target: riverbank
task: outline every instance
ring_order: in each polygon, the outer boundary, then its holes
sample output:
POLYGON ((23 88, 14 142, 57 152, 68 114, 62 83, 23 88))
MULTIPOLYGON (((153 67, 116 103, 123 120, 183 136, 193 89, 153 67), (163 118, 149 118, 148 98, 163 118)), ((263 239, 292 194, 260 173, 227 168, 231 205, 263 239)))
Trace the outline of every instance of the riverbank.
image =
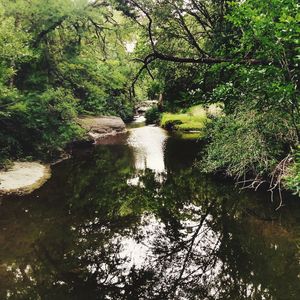
POLYGON ((215 104, 208 107, 209 108, 205 108, 201 105, 197 105, 189 108, 188 110, 177 113, 172 113, 166 112, 162 114, 160 122, 161 127, 167 130, 175 132, 184 138, 198 139, 203 137, 203 132, 207 123, 211 122, 211 119, 220 116, 222 113, 222 106, 215 104))
MULTIPOLYGON (((0 170, 0 194, 28 194, 42 186, 50 177, 51 172, 49 164, 42 164, 38 162, 21 162, 17 161, 12 163, 12 166, 7 169, 0 170)), ((118 139, 120 136, 124 136, 127 130, 125 124, 121 118, 112 116, 85 116, 78 118, 78 123, 86 132, 82 139, 74 140, 67 145, 61 155, 61 157, 56 159, 52 164, 56 164, 68 158, 72 155, 73 148, 82 143, 107 144, 114 143, 114 139, 118 139)))
POLYGON ((5 171, 0 171, 0 194, 28 194, 42 186, 51 176, 51 171, 49 165, 44 165, 38 162, 14 162, 11 168, 5 171))
POLYGON ((84 137, 85 140, 93 141, 95 143, 102 139, 120 134, 126 133, 126 126, 124 122, 120 117, 110 116, 83 116, 78 119, 78 124, 86 131, 86 135, 84 137))

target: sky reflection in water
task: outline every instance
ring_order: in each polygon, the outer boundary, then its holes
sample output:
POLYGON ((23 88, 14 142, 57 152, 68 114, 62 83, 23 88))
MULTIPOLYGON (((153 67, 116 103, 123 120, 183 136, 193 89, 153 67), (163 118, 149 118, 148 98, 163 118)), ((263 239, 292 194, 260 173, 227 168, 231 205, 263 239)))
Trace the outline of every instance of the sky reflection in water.
POLYGON ((101 145, 89 151, 80 152, 71 159, 54 167, 52 179, 39 190, 25 197, 6 196, 0 202, 0 299, 165 299, 300 299, 299 273, 300 208, 298 201, 289 200, 284 208, 275 212, 276 203, 270 203, 268 194, 262 193, 237 192, 231 184, 204 176, 191 165, 200 146, 192 142, 169 138, 162 129, 154 127, 132 128, 127 143, 118 145, 101 145), (136 184, 131 183, 136 178, 136 184))

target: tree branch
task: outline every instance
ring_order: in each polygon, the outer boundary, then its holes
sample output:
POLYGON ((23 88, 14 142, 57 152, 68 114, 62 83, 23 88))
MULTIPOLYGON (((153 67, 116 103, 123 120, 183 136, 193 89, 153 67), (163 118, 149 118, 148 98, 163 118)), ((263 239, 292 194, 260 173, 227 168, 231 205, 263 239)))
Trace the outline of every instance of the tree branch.
POLYGON ((67 20, 67 16, 63 16, 46 29, 40 32, 37 37, 34 43, 35 46, 37 46, 45 36, 49 33, 54 30, 63 23, 66 18, 67 20))

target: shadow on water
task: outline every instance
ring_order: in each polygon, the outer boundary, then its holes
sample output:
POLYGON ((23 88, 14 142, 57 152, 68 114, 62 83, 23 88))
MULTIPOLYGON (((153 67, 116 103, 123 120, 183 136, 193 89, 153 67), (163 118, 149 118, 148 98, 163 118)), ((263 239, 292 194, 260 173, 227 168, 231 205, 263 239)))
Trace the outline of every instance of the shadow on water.
POLYGON ((144 132, 134 127, 126 143, 115 145, 101 145, 86 151, 80 151, 71 159, 63 162, 53 168, 53 177, 41 189, 30 195, 21 197, 12 196, 1 199, 0 213, 0 299, 203 299, 300 299, 299 260, 300 205, 293 198, 279 211, 274 210, 275 204, 270 203, 268 194, 262 193, 239 192, 231 185, 202 175, 192 164, 201 144, 170 138, 163 132, 155 138, 148 126, 144 132), (133 178, 137 178, 138 184, 128 184, 133 178))

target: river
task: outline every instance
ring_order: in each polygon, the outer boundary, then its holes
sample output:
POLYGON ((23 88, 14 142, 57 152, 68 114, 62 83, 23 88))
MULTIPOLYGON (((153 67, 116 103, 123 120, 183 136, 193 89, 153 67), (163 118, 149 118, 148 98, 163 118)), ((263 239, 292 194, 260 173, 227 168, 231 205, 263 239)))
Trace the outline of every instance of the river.
POLYGON ((129 128, 129 133, 113 143, 76 151, 72 158, 54 166, 52 178, 40 189, 29 195, 2 197, 0 204, 0 299, 126 299, 130 300, 145 299, 300 299, 300 204, 298 199, 285 199, 285 206, 276 211, 277 202, 270 202, 270 195, 265 192, 240 191, 230 182, 203 175, 198 168, 193 167, 202 147, 201 143, 169 136, 164 130, 153 126, 146 126, 139 119, 129 128))

